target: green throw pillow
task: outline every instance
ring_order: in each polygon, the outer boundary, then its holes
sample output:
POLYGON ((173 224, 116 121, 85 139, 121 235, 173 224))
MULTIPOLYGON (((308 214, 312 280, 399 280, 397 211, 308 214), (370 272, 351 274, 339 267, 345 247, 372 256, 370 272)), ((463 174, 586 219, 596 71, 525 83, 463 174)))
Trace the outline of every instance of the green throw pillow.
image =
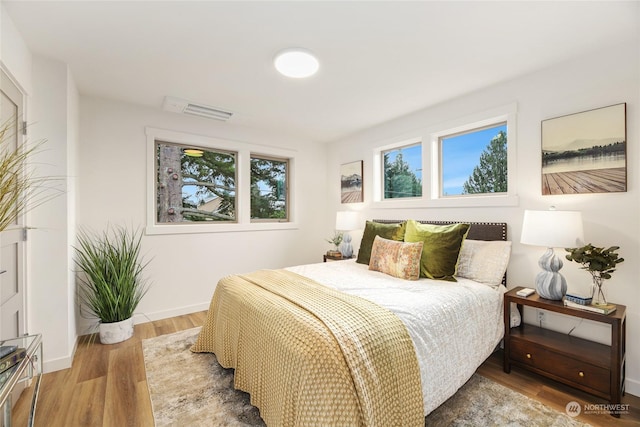
POLYGON ((371 253, 374 240, 376 236, 389 240, 402 241, 404 240, 406 222, 391 224, 379 223, 371 221, 366 221, 365 227, 356 262, 368 265, 370 261, 371 253))
POLYGON ((463 242, 470 228, 470 224, 458 223, 460 224, 442 225, 422 224, 413 220, 409 220, 406 226, 406 230, 404 240, 407 242, 424 242, 421 260, 421 277, 451 281, 457 281, 454 277, 456 273, 459 253, 463 242))

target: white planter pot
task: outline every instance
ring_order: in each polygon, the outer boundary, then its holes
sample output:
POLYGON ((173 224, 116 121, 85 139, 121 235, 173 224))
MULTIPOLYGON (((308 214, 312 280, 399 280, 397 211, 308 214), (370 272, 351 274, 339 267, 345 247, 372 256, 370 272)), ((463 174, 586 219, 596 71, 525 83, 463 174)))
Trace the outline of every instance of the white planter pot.
POLYGON ((99 332, 100 342, 103 344, 112 344, 122 342, 132 337, 134 329, 133 326, 133 317, 119 322, 109 323, 100 323, 99 328, 99 332))

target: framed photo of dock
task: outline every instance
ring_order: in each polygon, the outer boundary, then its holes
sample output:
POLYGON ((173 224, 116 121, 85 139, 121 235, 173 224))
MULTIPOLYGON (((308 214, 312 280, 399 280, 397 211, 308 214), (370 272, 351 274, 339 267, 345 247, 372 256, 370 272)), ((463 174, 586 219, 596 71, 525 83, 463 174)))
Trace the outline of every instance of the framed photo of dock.
POLYGON ((340 171, 341 175, 341 204, 350 203, 359 203, 363 202, 363 184, 362 180, 363 172, 363 161, 357 161, 341 165, 340 171))
POLYGON ((627 191, 626 154, 626 103, 614 105, 541 121, 542 157, 542 195, 623 192, 627 191))

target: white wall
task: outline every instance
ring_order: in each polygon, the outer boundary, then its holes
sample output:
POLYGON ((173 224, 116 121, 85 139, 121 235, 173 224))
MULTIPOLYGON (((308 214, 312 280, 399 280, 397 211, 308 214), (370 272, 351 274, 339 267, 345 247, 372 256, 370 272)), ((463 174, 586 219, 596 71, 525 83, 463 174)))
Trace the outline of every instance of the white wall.
POLYGON ((35 140, 47 139, 43 152, 34 157, 38 175, 59 178, 53 191, 56 197, 30 212, 28 225, 36 229, 29 231, 29 278, 28 307, 29 327, 31 332, 43 333, 43 346, 46 350, 45 360, 47 371, 70 367, 76 340, 74 309, 75 282, 73 273, 69 266, 70 245, 74 243, 75 192, 73 184, 73 151, 77 143, 78 113, 77 108, 79 96, 66 64, 36 56, 33 59, 33 93, 30 97, 32 114, 30 118, 29 138, 35 140))
MULTIPOLYGON (((518 244, 524 209, 547 209, 551 204, 562 210, 580 210, 583 214, 586 240, 598 246, 620 245, 620 254, 626 259, 605 285, 607 299, 627 305, 628 326, 627 333, 627 391, 640 396, 640 287, 637 282, 640 272, 640 224, 638 215, 640 204, 639 108, 640 75, 638 40, 602 51, 500 84, 378 126, 330 145, 328 157, 328 181, 338 180, 340 164, 364 159, 364 179, 365 202, 357 205, 340 205, 339 185, 329 185, 329 218, 337 210, 348 208, 361 211, 363 219, 383 218, 446 219, 466 221, 503 221, 508 223, 508 238, 515 243, 508 272, 509 287, 532 286, 542 249, 518 244), (517 163, 508 167, 517 169, 517 192, 520 203, 514 207, 383 209, 372 206, 373 149, 396 141, 401 137, 428 137, 426 131, 447 122, 513 102, 517 102, 517 163), (540 133, 541 120, 614 104, 627 102, 628 191, 623 193, 553 196, 541 196, 540 133)), ((587 292, 591 277, 576 264, 567 262, 562 271, 568 281, 570 290, 587 292)), ((572 333, 606 342, 609 336, 609 328, 586 320, 572 333)), ((548 313, 546 326, 566 332, 579 322, 548 313)), ((354 235, 354 243, 359 245, 359 236, 354 235)))
POLYGON ((75 305, 76 297, 75 277, 74 249, 69 243, 75 243, 76 239, 77 209, 77 177, 79 133, 79 107, 80 97, 71 73, 67 71, 67 130, 66 163, 66 172, 65 190, 67 195, 66 202, 67 219, 66 240, 67 283, 67 302, 68 312, 66 313, 68 337, 78 337, 75 305))
POLYGON ((18 31, 10 16, 6 12, 4 4, 0 3, 0 58, 3 66, 15 79, 20 85, 23 90, 28 94, 32 92, 31 87, 31 76, 32 56, 24 40, 18 31))
MULTIPOLYGON (((78 167, 78 222, 81 227, 102 230, 109 223, 145 228, 146 210, 154 207, 146 205, 146 191, 147 173, 153 173, 146 170, 146 126, 224 139, 295 150, 296 160, 295 166, 297 207, 296 218, 299 228, 293 230, 228 232, 170 235, 149 235, 143 237, 143 251, 151 260, 147 273, 153 284, 138 308, 136 321, 162 318, 208 308, 213 291, 218 280, 225 275, 265 268, 275 268, 304 263, 319 262, 326 248, 324 231, 330 225, 325 216, 326 184, 326 146, 288 139, 275 135, 244 128, 234 124, 164 112, 160 108, 154 109, 83 96, 80 105, 81 122, 78 167)), ((83 320, 82 333, 87 323, 83 320)))
POLYGON ((77 144, 78 112, 78 92, 66 64, 38 57, 34 58, 2 5, 0 11, 2 24, 0 34, 2 50, 0 59, 2 66, 14 79, 27 96, 25 119, 29 124, 29 140, 35 141, 47 139, 43 152, 33 159, 37 165, 35 173, 45 176, 56 176, 62 178, 54 185, 60 195, 27 214, 27 226, 36 228, 29 231, 29 239, 27 243, 27 281, 26 285, 27 329, 30 333, 43 333, 44 371, 63 369, 71 365, 76 339, 74 308, 74 277, 69 266, 70 245, 73 240, 75 223, 75 192, 73 183, 74 149, 77 144))

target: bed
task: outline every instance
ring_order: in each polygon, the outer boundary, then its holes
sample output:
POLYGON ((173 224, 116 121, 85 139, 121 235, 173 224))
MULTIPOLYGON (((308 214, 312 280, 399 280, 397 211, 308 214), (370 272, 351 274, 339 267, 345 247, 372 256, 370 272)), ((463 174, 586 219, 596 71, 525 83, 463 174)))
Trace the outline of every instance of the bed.
MULTIPOLYGON (((510 252, 510 242, 506 241, 506 223, 468 223, 456 252, 456 277, 406 279, 382 270, 389 267, 373 268, 381 252, 394 254, 404 262, 408 251, 425 253, 427 242, 408 241, 409 233, 387 239, 380 232, 374 236, 370 259, 360 259, 365 250, 368 231, 403 226, 408 222, 375 220, 367 223, 358 259, 296 266, 280 270, 266 270, 222 278, 216 287, 206 321, 191 351, 215 353, 222 367, 235 369, 233 386, 250 394, 252 404, 258 407, 267 425, 360 425, 401 426, 424 425, 424 417, 456 392, 495 349, 503 335, 502 308, 506 268, 510 252)), ((457 222, 410 221, 417 227, 459 227, 457 222)), ((423 258, 419 263, 421 276, 424 265, 423 258)), ((400 273, 409 271, 404 263, 400 273)))

